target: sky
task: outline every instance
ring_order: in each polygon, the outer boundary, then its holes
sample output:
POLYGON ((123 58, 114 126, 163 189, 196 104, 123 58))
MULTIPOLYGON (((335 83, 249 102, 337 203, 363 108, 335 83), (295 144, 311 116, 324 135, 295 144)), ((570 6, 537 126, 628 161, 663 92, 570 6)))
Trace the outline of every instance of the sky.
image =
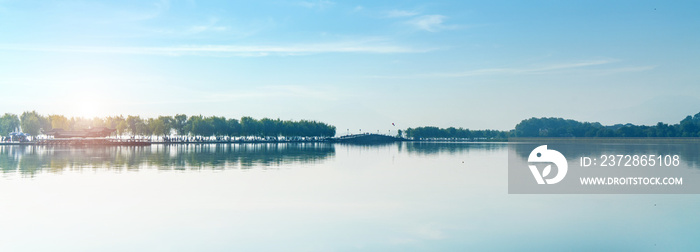
POLYGON ((535 117, 557 117, 608 124, 623 123, 646 124, 675 123, 700 111, 700 3, 689 1, 296 1, 292 0, 254 1, 26 1, 0 0, 0 112, 20 114, 24 111, 86 117, 120 115, 139 115, 146 117, 178 114, 216 116, 318 120, 337 126, 338 134, 379 131, 384 134, 409 127, 428 126, 508 130, 524 119, 535 117))

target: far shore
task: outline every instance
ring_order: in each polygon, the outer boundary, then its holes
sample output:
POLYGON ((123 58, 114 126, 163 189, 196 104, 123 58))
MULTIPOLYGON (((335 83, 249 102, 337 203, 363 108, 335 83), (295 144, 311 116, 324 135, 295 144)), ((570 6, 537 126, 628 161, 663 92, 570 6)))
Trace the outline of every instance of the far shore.
POLYGON ((383 144, 397 142, 423 142, 427 143, 436 142, 460 142, 464 143, 473 142, 499 142, 522 143, 563 143, 567 142, 582 143, 628 143, 632 144, 657 143, 700 143, 700 138, 694 137, 646 137, 642 138, 596 137, 584 138, 562 137, 520 138, 496 139, 474 139, 452 138, 412 139, 373 134, 366 135, 334 137, 335 138, 309 138, 289 139, 269 138, 212 140, 183 140, 171 141, 140 139, 94 138, 82 139, 78 138, 74 139, 41 139, 37 141, 9 142, 10 141, 0 142, 0 146, 112 146, 137 146, 160 145, 236 144, 290 143, 336 143, 359 144, 383 144))
POLYGON ((134 146, 161 145, 176 145, 199 144, 247 144, 270 143, 337 143, 360 144, 381 144, 397 142, 507 142, 507 139, 475 139, 453 138, 413 139, 377 134, 360 134, 356 135, 348 135, 339 137, 325 138, 318 137, 302 138, 277 138, 273 137, 261 138, 216 139, 186 138, 177 138, 177 140, 164 139, 150 140, 146 138, 77 138, 55 139, 41 139, 33 141, 11 142, 0 142, 0 145, 61 146, 134 146))

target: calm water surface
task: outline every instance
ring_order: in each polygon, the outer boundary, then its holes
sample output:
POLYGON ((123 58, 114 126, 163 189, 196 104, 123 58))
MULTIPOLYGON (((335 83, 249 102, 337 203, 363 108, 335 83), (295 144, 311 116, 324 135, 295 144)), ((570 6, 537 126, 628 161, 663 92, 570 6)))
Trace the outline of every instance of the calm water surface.
MULTIPOLYGON (((158 145, 143 147, 68 148, 0 146, 0 251, 388 251, 498 251, 507 250, 556 251, 624 250, 643 251, 700 250, 700 195, 507 195, 508 145, 499 143, 404 143, 378 146, 365 146, 330 144, 158 145)), ((690 159, 688 169, 697 169, 698 148, 683 148, 690 159)))

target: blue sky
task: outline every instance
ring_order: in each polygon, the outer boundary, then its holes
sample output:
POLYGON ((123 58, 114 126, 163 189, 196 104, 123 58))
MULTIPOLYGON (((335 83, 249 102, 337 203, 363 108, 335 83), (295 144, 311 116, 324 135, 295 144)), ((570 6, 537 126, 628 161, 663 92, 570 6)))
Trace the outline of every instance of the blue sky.
POLYGON ((136 114, 149 117, 179 113, 243 117, 320 120, 338 126, 338 132, 381 131, 420 126, 511 129, 521 120, 532 117, 553 116, 607 124, 620 123, 653 124, 659 121, 676 123, 686 115, 700 112, 700 91, 698 67, 700 62, 700 20, 698 3, 675 1, 503 1, 174 1, 22 1, 0 0, 0 106, 2 112, 20 113, 27 110, 72 116, 98 116, 136 114))

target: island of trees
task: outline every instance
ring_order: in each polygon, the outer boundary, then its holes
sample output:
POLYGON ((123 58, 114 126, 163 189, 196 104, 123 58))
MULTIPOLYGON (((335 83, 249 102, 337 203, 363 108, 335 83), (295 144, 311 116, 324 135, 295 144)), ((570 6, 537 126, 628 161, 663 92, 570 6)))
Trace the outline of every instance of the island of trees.
POLYGON ((696 137, 700 136, 700 112, 692 116, 689 115, 676 124, 668 124, 660 122, 653 126, 626 124, 617 124, 609 126, 604 126, 597 122, 581 122, 573 120, 567 120, 560 118, 532 118, 524 120, 517 124, 514 131, 514 135, 518 137, 696 137))
POLYGON ((676 124, 668 124, 660 122, 653 126, 626 124, 617 124, 609 126, 605 126, 597 122, 581 122, 569 119, 557 118, 552 117, 546 118, 534 118, 526 119, 517 124, 514 130, 507 131, 489 130, 473 130, 452 127, 448 128, 426 127, 409 128, 405 130, 406 137, 416 139, 447 139, 451 138, 481 140, 505 140, 509 137, 700 137, 700 112, 692 116, 688 116, 676 124))
POLYGON ((199 115, 187 116, 183 114, 178 114, 174 116, 161 116, 154 118, 142 118, 138 116, 112 116, 104 118, 97 117, 91 118, 73 117, 69 118, 62 115, 53 115, 43 116, 34 111, 23 113, 19 116, 7 113, 0 117, 0 135, 5 136, 19 128, 25 133, 35 136, 52 129, 77 130, 100 127, 105 127, 116 130, 116 136, 134 136, 148 138, 154 136, 167 137, 175 134, 179 136, 227 139, 238 137, 332 137, 336 132, 336 127, 321 122, 306 120, 296 121, 264 118, 259 120, 246 116, 239 119, 216 116, 205 116, 199 115))

